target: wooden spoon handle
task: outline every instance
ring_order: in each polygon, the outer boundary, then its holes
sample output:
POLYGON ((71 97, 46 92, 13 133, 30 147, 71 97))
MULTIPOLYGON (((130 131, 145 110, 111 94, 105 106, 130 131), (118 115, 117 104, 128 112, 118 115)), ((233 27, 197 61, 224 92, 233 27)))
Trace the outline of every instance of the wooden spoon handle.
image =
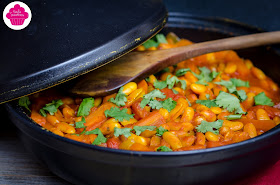
POLYGON ((175 48, 170 49, 166 50, 159 50, 155 52, 161 53, 162 58, 169 58, 169 61, 167 65, 173 65, 178 62, 177 61, 182 61, 190 58, 209 53, 227 50, 232 50, 241 49, 259 46, 280 43, 280 31, 274 31, 276 32, 271 32, 254 34, 242 36, 228 38, 211 41, 204 42, 186 46, 175 48), (172 58, 176 58, 176 61, 172 59, 172 58))
POLYGON ((158 72, 164 68, 175 64, 187 59, 208 53, 226 50, 239 49, 271 44, 280 43, 280 31, 274 31, 276 32, 271 32, 235 37, 199 43, 181 47, 163 50, 136 52, 129 53, 113 62, 82 76, 69 91, 74 94, 82 96, 101 96, 109 94, 117 90, 118 88, 131 81, 137 81, 151 74, 158 72))

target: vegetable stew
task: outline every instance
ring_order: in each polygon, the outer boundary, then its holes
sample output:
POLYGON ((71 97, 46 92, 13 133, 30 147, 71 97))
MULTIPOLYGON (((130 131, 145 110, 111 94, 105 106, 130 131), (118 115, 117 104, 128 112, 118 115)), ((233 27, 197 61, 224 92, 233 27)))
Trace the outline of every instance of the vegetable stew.
MULTIPOLYGON (((93 97, 85 98, 65 96, 52 89, 32 95, 28 97, 24 97, 19 100, 19 105, 25 107, 30 114, 32 120, 46 129, 58 135, 81 142, 110 148, 127 150, 160 152, 192 150, 222 146, 243 141, 260 135, 274 127, 280 123, 280 97, 278 85, 267 76, 249 60, 240 58, 235 51, 228 50, 220 52, 211 53, 186 60, 179 63, 175 66, 171 66, 137 83, 130 82, 120 88, 118 92, 104 97, 93 97)), ((139 47, 136 52, 147 50, 167 49, 192 44, 189 40, 178 38, 174 33, 170 33, 166 36, 159 34, 139 47)))

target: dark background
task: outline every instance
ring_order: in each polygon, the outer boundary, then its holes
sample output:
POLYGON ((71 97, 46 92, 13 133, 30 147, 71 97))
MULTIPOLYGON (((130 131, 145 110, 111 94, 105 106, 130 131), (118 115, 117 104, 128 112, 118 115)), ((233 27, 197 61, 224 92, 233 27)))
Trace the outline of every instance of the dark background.
MULTIPOLYGON (((196 15, 204 16, 228 18, 262 28, 268 31, 280 30, 280 0, 236 0, 232 1, 210 0, 163 0, 170 12, 183 12, 196 15)), ((24 149, 16 135, 16 129, 7 118, 7 114, 0 104, 0 123, 1 127, 0 132, 0 184, 60 184, 69 184, 52 174, 45 168, 40 166, 32 156, 24 150, 24 149)))
POLYGON ((216 17, 222 17, 232 19, 241 22, 256 26, 264 29, 268 31, 273 31, 280 30, 280 0, 163 0, 167 7, 169 11, 177 11, 197 15, 216 17))

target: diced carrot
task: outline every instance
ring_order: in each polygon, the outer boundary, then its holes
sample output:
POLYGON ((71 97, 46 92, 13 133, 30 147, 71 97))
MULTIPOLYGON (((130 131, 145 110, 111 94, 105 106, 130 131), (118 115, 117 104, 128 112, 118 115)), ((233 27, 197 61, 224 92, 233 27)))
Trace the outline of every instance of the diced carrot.
POLYGON ((107 103, 102 104, 97 110, 90 114, 85 118, 86 122, 84 125, 88 128, 85 129, 88 131, 93 130, 98 127, 100 127, 102 123, 106 121, 107 119, 104 113, 104 111, 108 110, 113 107, 116 107, 116 105, 110 102, 105 102, 107 103))
POLYGON ((166 121, 162 115, 157 111, 153 112, 146 117, 142 119, 134 124, 132 125, 135 126, 155 126, 159 127, 162 124, 166 123, 166 121))

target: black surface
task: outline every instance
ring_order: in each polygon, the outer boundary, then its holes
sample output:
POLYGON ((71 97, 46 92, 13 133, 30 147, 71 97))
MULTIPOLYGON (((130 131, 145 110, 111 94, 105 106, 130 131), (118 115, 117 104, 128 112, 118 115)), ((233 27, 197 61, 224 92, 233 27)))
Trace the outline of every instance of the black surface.
POLYGON ((170 13, 171 12, 183 12, 188 14, 201 16, 208 17, 221 17, 230 19, 242 22, 247 24, 256 26, 264 29, 269 31, 273 31, 280 30, 280 12, 279 14, 280 6, 280 0, 236 0, 232 1, 218 0, 213 0, 209 1, 205 0, 194 0, 196 1, 188 0, 163 0, 170 13))
MULTIPOLYGON (((218 184, 232 181, 251 174, 275 162, 279 159, 280 151, 280 130, 279 126, 260 136, 243 142, 230 145, 202 150, 165 153, 159 153, 127 151, 117 150, 90 145, 70 140, 53 134, 44 130, 38 125, 31 122, 18 106, 14 102, 6 105, 12 120, 21 131, 20 135, 27 149, 37 156, 37 158, 56 174, 65 179, 76 184, 170 184, 218 184)), ((244 32, 251 33, 253 29, 237 24, 225 22, 224 25, 222 20, 214 20, 211 29, 205 29, 211 20, 207 20, 180 15, 176 15, 171 21, 165 31, 173 31, 181 37, 190 38, 194 41, 207 40, 213 38, 219 38, 234 35, 244 34, 244 32), (241 34, 241 27, 244 28, 241 34)), ((264 47, 238 51, 242 57, 256 58, 253 63, 260 67, 275 65, 276 70, 280 68, 280 56, 275 53, 273 49, 264 47), (268 57, 265 64, 263 62, 264 57, 268 57)), ((268 72, 266 73, 275 80, 277 74, 268 72)))
MULTIPOLYGON (((104 0, 100 1, 84 0, 82 1, 70 0, 48 1, 44 0, 26 0, 25 2, 30 8, 32 12, 32 20, 28 27, 19 31, 14 31, 4 25, 4 21, 0 21, 1 64, 0 73, 0 102, 2 102, 37 91, 56 84, 60 83, 99 66, 129 51, 149 38, 162 28, 165 22, 167 12, 161 0, 120 0, 116 1, 104 0)), ((5 0, 0 2, 0 11, 11 1, 5 0)))

